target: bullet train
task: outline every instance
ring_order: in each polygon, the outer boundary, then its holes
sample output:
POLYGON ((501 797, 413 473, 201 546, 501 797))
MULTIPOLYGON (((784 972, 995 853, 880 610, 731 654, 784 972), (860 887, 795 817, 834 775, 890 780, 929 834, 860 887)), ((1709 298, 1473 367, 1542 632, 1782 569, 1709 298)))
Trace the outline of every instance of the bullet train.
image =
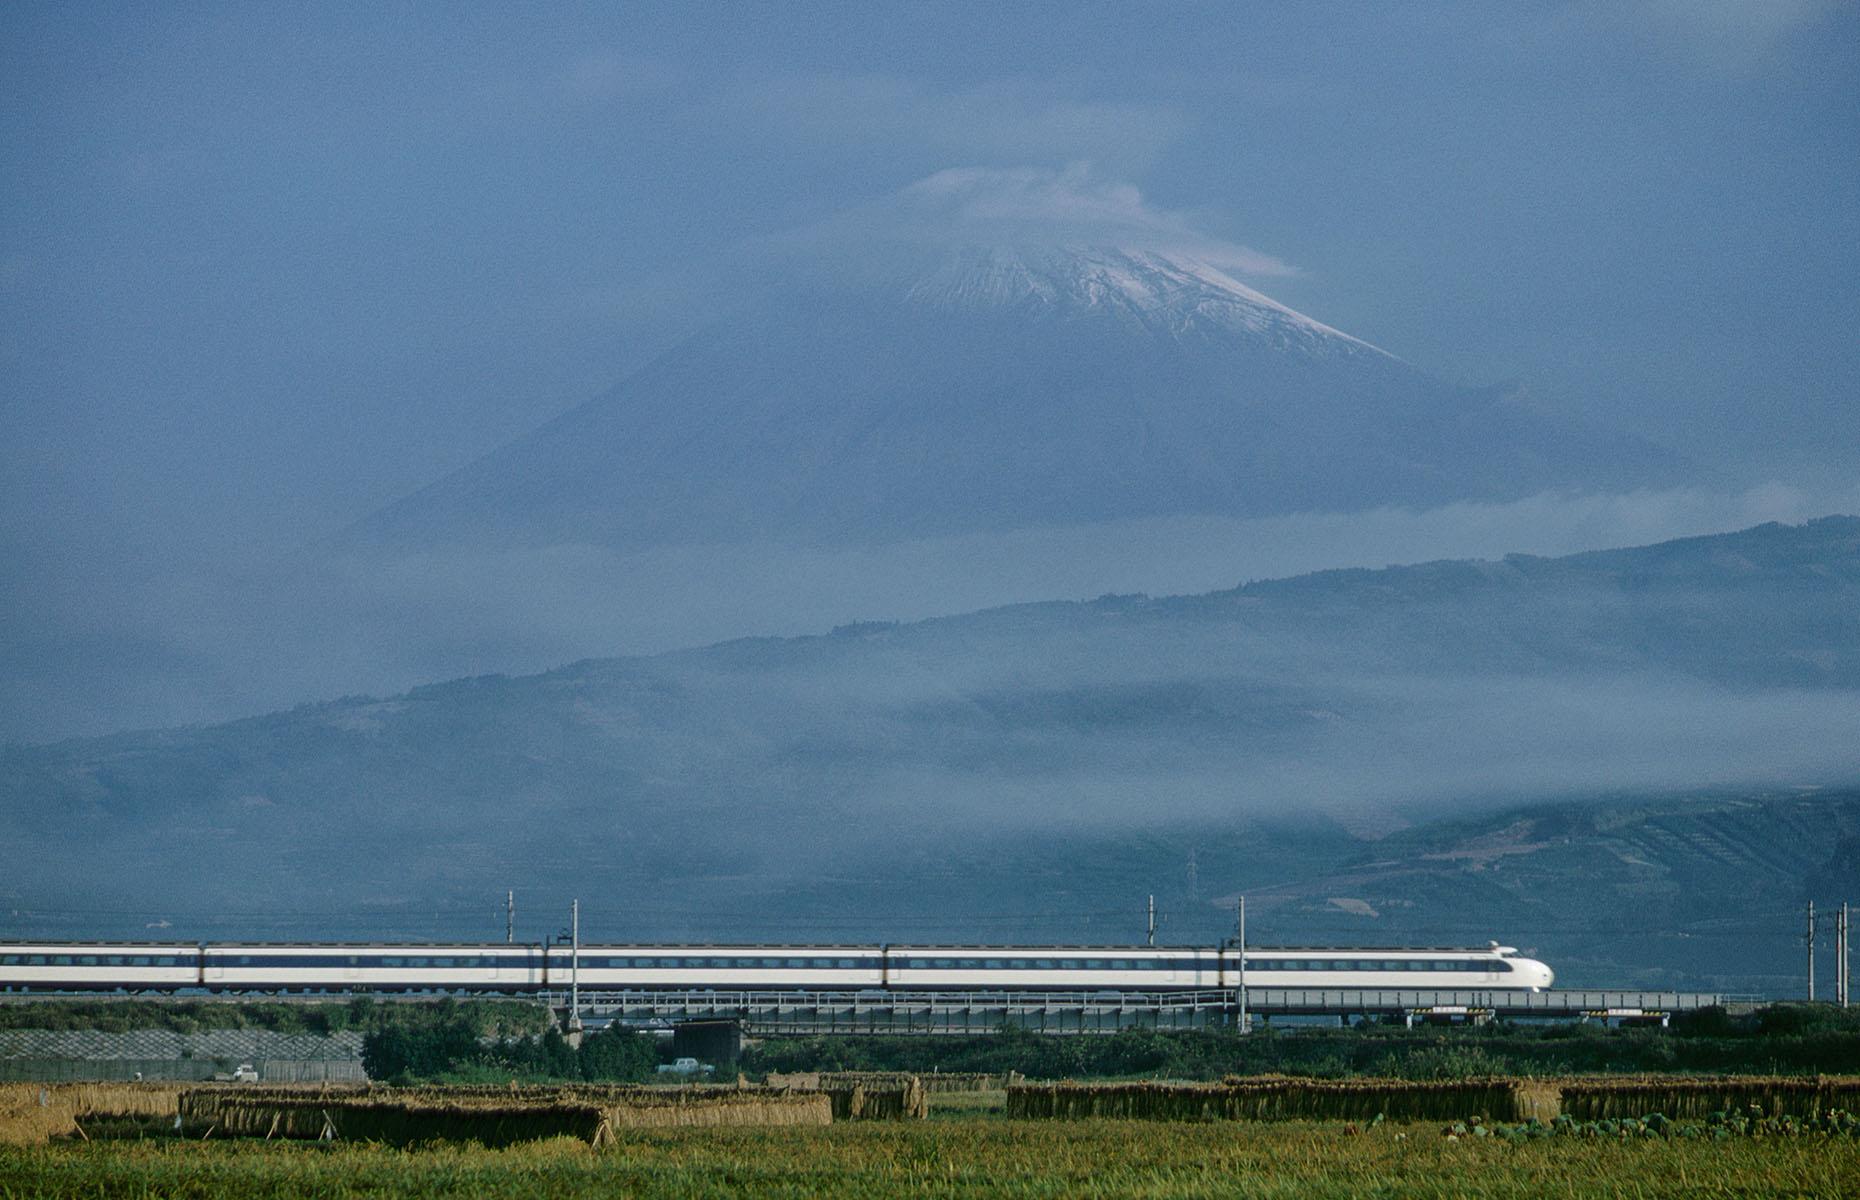
POLYGON ((1494 942, 1485 948, 1247 948, 1244 966, 1232 948, 1123 946, 758 945, 582 945, 577 954, 564 944, 205 944, 0 942, 0 992, 473 992, 520 994, 578 986, 584 989, 770 990, 1155 991, 1273 987, 1308 989, 1542 990, 1555 980, 1551 967, 1494 942))

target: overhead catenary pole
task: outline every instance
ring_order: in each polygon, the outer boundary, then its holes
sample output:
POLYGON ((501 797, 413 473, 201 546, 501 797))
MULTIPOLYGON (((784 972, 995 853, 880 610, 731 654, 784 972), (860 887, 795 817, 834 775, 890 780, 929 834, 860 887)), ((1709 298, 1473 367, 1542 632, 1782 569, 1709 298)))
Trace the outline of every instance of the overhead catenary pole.
POLYGON ((1816 928, 1814 903, 1811 899, 1807 905, 1806 943, 1807 947, 1807 1001, 1812 1002, 1816 999, 1815 974, 1815 934, 1816 928))
POLYGON ((1841 900, 1841 918, 1833 924, 1836 929, 1836 954, 1834 954, 1834 989, 1840 998, 1841 1008, 1847 1007, 1847 988, 1849 988, 1849 971, 1847 971, 1847 900, 1841 900))
POLYGON ((1238 897, 1236 927, 1238 985, 1237 994, 1239 1031, 1243 1034, 1250 1033, 1250 1019, 1247 1008, 1246 971, 1246 942, 1245 901, 1243 895, 1238 897))
POLYGON ((507 893, 506 910, 506 944, 514 944, 514 889, 509 889, 507 893))
POLYGON ((580 1032, 581 1026, 579 1011, 579 900, 574 899, 571 906, 571 998, 569 1024, 569 1032, 580 1032))
POLYGON ((1153 947, 1155 943, 1156 924, 1155 903, 1154 895, 1148 895, 1147 915, 1147 945, 1153 947))

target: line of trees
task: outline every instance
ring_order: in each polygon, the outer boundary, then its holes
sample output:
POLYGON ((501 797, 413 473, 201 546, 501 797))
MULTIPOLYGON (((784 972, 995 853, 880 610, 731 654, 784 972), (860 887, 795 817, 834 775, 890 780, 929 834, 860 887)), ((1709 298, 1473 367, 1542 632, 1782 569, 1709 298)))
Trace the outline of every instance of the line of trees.
POLYGON ((364 1069, 371 1078, 394 1083, 439 1082, 500 1082, 511 1079, 533 1082, 638 1082, 653 1078, 660 1058, 655 1038, 614 1025, 585 1037, 577 1048, 552 1028, 535 1037, 486 1038, 467 1016, 448 1021, 425 1026, 390 1025, 371 1032, 364 1037, 362 1056, 364 1069))

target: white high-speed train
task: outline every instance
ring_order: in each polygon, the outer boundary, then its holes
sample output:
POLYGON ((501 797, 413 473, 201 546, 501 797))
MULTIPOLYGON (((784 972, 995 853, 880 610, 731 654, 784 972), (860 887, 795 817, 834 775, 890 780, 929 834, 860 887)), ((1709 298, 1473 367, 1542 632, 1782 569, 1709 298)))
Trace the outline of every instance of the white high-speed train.
MULTIPOLYGON (((1230 948, 1118 946, 758 945, 582 945, 577 956, 566 945, 456 944, 451 945, 39 943, 0 942, 0 991, 121 992, 202 990, 212 992, 477 992, 517 994, 568 987, 572 978, 584 989, 1157 991, 1236 988, 1244 982, 1239 953, 1230 948)), ((1540 990, 1551 986, 1555 975, 1547 965, 1494 942, 1484 949, 1438 948, 1365 949, 1249 947, 1245 953, 1245 986, 1321 989, 1540 990)))

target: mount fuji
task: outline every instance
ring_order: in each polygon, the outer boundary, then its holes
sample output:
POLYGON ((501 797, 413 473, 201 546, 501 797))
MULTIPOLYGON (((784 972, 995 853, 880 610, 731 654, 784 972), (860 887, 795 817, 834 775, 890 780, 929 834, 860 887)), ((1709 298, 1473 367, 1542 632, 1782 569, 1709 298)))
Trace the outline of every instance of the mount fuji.
POLYGON ((1438 381, 1389 353, 1275 302, 1194 253, 1131 245, 970 244, 946 248, 824 287, 808 270, 719 318, 611 390, 365 520, 352 534, 376 545, 595 543, 619 548, 768 539, 786 543, 847 544, 1171 516, 1255 516, 1510 499, 1553 489, 1623 490, 1674 482, 1682 464, 1659 448, 1548 412, 1511 387, 1468 389, 1438 381))

